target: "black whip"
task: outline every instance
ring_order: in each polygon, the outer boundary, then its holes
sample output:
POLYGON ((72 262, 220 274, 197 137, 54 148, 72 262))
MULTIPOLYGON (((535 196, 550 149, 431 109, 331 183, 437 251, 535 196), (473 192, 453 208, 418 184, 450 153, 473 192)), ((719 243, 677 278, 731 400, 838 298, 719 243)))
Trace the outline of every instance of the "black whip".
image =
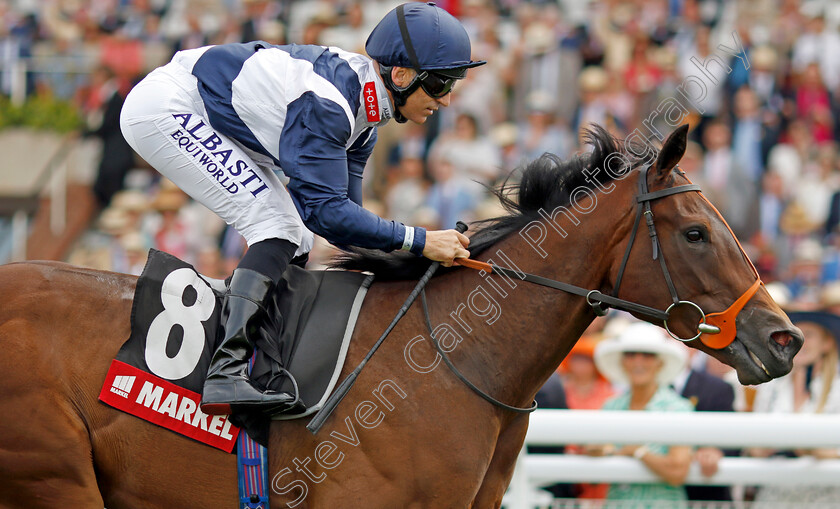
MULTIPOLYGON (((348 375, 326 401, 324 405, 315 415, 306 427, 311 433, 316 434, 346 395, 354 384, 358 375, 396 325, 406 313, 440 265, 440 262, 433 262, 418 282, 390 324, 357 367, 348 375)), ((454 229, 463 234, 469 227, 464 223, 459 221, 454 229)))

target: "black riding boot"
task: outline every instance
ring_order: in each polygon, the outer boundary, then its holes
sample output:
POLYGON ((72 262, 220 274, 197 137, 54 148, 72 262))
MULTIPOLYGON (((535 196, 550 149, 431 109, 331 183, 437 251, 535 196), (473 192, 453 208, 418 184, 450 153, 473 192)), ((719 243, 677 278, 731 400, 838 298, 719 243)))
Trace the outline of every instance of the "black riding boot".
POLYGON ((256 333, 257 327, 266 316, 265 305, 269 298, 274 285, 272 279, 254 270, 238 268, 233 273, 228 290, 225 295, 221 316, 221 325, 224 330, 224 338, 213 356, 202 395, 201 410, 206 413, 212 415, 231 413, 231 406, 238 410, 268 409, 273 413, 292 406, 295 402, 295 397, 289 393, 270 391, 262 392, 252 385, 248 375, 248 364, 254 348, 254 341, 250 336, 256 333))

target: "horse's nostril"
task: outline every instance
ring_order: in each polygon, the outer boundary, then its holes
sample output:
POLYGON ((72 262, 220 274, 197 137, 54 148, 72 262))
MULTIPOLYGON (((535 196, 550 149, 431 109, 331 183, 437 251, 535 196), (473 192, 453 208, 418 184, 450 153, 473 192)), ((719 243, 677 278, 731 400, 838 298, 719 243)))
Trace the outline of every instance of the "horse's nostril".
POLYGON ((783 331, 778 331, 770 335, 775 343, 784 348, 788 346, 793 340, 793 336, 789 332, 783 331))

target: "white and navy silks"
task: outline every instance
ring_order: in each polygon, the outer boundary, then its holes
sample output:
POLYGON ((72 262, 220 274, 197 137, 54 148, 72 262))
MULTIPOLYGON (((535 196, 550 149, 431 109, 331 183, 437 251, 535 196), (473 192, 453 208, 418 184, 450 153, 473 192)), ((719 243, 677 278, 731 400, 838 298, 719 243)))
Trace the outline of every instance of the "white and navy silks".
POLYGON ((262 42, 213 46, 177 52, 170 63, 152 72, 128 94, 121 116, 121 129, 127 141, 144 159, 193 198, 208 207, 244 236, 249 245, 271 238, 285 239, 299 246, 296 256, 311 250, 314 232, 336 245, 348 245, 386 250, 407 249, 421 255, 425 242, 425 230, 382 219, 362 207, 362 171, 377 139, 376 127, 393 117, 393 106, 370 58, 335 48, 294 45, 277 46, 262 42))

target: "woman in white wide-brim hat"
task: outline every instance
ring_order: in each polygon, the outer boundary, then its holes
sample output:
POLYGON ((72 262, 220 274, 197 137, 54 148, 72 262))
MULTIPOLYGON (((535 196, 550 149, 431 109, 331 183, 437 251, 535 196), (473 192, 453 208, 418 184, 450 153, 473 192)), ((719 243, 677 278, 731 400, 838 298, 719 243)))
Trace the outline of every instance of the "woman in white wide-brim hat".
POLYGON ((599 370, 613 383, 634 386, 634 381, 645 382, 648 390, 654 390, 658 386, 670 384, 686 365, 688 355, 684 347, 671 339, 663 329, 644 322, 629 324, 621 330, 617 337, 609 338, 601 342, 595 350, 594 359, 599 370), (652 375, 655 380, 639 379, 637 370, 628 370, 629 365, 624 362, 634 352, 647 353, 649 358, 656 358, 659 362, 652 363, 659 367, 655 372, 644 372, 652 375), (656 383, 648 386, 651 381, 656 383))
MULTIPOLYGON (((646 323, 635 323, 628 326, 616 337, 602 341, 595 349, 594 359, 599 371, 614 383, 628 386, 627 390, 606 402, 603 410, 691 411, 695 410, 689 401, 679 396, 669 385, 674 378, 684 367, 687 361, 687 354, 684 348, 669 337, 662 329, 646 323)), ((658 444, 611 445, 590 447, 588 452, 593 455, 622 455, 636 458, 664 481, 657 484, 612 484, 606 499, 627 501, 622 507, 641 507, 652 500, 665 500, 678 503, 670 507, 680 507, 686 499, 685 491, 682 485, 688 473, 691 460, 691 448, 687 446, 669 446, 658 444)))

